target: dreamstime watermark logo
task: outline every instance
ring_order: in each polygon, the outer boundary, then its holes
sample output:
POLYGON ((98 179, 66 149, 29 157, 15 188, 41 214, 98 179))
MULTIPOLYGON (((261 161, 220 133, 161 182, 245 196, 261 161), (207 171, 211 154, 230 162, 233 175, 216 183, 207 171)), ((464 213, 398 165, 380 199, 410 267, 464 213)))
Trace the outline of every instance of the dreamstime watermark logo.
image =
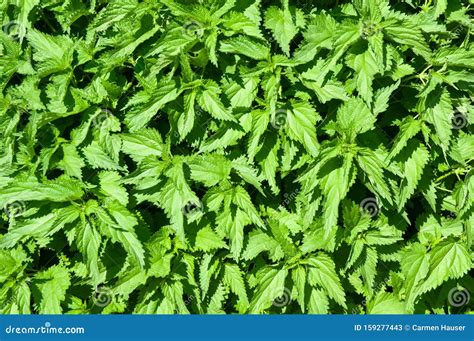
POLYGON ((197 106, 195 106, 194 109, 195 116, 198 116, 199 117, 205 113, 205 112, 201 107, 197 106))
POLYGON ((174 131, 172 134, 173 138, 179 140, 181 140, 181 136, 179 132, 178 131, 174 131))
POLYGON ((360 35, 362 39, 367 40, 371 37, 379 33, 380 31, 380 27, 375 23, 368 21, 367 22, 363 22, 360 31, 360 35))
POLYGON ((18 40, 20 39, 20 36, 24 36, 26 32, 26 30, 25 26, 20 24, 16 21, 11 21, 6 24, 2 26, 2 31, 13 40, 17 41, 18 40))
POLYGON ((283 307, 289 305, 292 299, 291 296, 291 290, 285 287, 282 294, 275 298, 273 301, 272 305, 276 307, 283 307))
POLYGON ((98 220, 98 216, 94 213, 92 213, 88 216, 91 222, 92 221, 96 221, 98 220))
POLYGON ((287 119, 287 110, 285 109, 277 109, 272 119, 271 124, 273 128, 278 130, 285 126, 287 119))
POLYGON ((191 295, 189 296, 188 296, 184 302, 185 305, 188 305, 192 303, 195 299, 196 298, 192 295, 191 295))
POLYGON ((295 4, 297 8, 302 10, 305 9, 311 9, 313 5, 311 0, 296 0, 296 2, 295 4))
MULTIPOLYGON (((1 311, 5 310, 3 309, 9 310, 9 307, 14 304, 15 304, 16 300, 16 297, 14 296, 12 297, 11 297, 2 303, 0 305, 0 313, 6 313, 1 311)), ((0 269, 1 271, 1 267, 0 269)))
MULTIPOLYGON (((378 282, 374 283, 373 288, 374 293, 377 293, 381 291, 384 291, 387 286, 389 285, 387 280, 385 280, 378 282)), ((364 301, 365 303, 365 300, 364 301)))
POLYGON ((379 213, 380 207, 376 198, 372 197, 368 197, 370 198, 366 198, 361 201, 359 206, 361 211, 367 213, 372 217, 374 217, 379 213))
POLYGON ((448 301, 451 306, 456 307, 460 307, 469 303, 470 301, 470 294, 468 290, 464 288, 460 288, 456 287, 452 288, 448 294, 448 301))
POLYGON ((201 127, 206 132, 209 127, 209 126, 213 120, 212 116, 205 118, 207 112, 198 105, 195 105, 194 107, 195 123, 201 127))
POLYGON ((189 201, 182 209, 183 214, 186 216, 193 216, 204 211, 204 207, 201 201, 197 200, 198 201, 189 201))
POLYGON ((22 201, 11 201, 7 203, 6 203, 4 207, 4 211, 7 216, 7 217, 11 218, 18 217, 22 215, 26 209, 26 204, 22 201))
POLYGON ((468 124, 467 113, 468 109, 463 106, 461 106, 456 108, 455 112, 452 118, 452 128, 458 130, 465 128, 468 124))
POLYGON ((53 327, 50 322, 44 322, 44 326, 34 327, 30 326, 26 327, 19 327, 11 325, 5 328, 5 333, 8 334, 19 334, 17 335, 26 334, 85 334, 85 327, 53 327))
POLYGON ((93 126, 98 127, 100 127, 104 121, 106 121, 108 118, 113 117, 112 111, 106 108, 104 108, 93 118, 92 122, 93 126))
POLYGON ((285 198, 280 205, 280 209, 281 208, 287 207, 290 203, 292 201, 295 199, 299 192, 299 189, 296 189, 296 190, 290 193, 291 194, 285 193, 283 194, 284 198, 285 198))
POLYGON ((92 296, 93 304, 99 307, 105 307, 109 305, 112 301, 113 295, 113 293, 111 289, 105 286, 100 286, 95 289, 95 290, 92 296))
POLYGON ((361 305, 357 305, 350 310, 349 313, 353 315, 355 314, 359 314, 362 312, 360 311, 365 311, 367 302, 366 302, 365 298, 360 304, 361 305))
POLYGON ((193 38, 200 38, 202 37, 204 33, 204 29, 203 28, 198 22, 194 21, 187 21, 183 26, 183 33, 187 36, 193 38))
POLYGON ((456 38, 458 38, 462 33, 466 31, 466 28, 463 27, 463 25, 458 25, 452 29, 451 32, 454 36, 456 38))

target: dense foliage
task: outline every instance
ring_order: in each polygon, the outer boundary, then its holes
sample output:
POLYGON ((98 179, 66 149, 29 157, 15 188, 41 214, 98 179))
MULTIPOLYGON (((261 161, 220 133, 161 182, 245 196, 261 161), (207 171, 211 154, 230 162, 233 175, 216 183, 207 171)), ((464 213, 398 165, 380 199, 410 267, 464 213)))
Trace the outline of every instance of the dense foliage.
POLYGON ((0 208, 0 313, 463 313, 471 311, 474 216, 474 109, 472 101, 474 77, 472 0, 394 1, 270 0, 2 0, 0 20, 0 208))

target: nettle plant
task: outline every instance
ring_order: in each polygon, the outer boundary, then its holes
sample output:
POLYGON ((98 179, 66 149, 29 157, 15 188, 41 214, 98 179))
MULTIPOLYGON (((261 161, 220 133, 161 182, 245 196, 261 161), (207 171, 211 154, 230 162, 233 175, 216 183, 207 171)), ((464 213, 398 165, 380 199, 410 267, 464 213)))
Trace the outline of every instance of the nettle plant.
POLYGON ((396 1, 374 0, 339 1, 263 0, 41 0, 3 0, 0 9, 0 208, 0 313, 142 313, 146 314, 283 313, 351 314, 362 313, 471 313, 474 204, 473 70, 474 66, 472 0, 396 1))

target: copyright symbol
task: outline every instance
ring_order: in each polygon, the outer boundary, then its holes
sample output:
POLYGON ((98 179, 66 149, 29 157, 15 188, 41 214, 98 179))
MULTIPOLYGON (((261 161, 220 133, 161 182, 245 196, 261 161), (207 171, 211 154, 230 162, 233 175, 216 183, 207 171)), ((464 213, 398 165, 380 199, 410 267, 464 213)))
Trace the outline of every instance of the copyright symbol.
POLYGON ((408 331, 410 330, 410 325, 405 325, 404 328, 407 332, 408 331))

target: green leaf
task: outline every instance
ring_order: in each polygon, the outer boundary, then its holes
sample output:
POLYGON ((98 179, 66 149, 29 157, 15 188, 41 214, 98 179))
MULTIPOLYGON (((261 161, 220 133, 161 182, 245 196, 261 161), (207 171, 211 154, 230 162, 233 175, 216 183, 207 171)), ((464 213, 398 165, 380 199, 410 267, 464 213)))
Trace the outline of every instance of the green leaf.
POLYGON ((435 142, 439 145, 446 151, 449 149, 451 138, 453 125, 452 121, 453 115, 453 109, 448 91, 444 91, 441 93, 436 93, 427 100, 427 121, 434 125, 436 132, 435 138, 435 142))
POLYGON ((259 78, 255 77, 249 77, 241 80, 239 79, 235 80, 230 78, 231 79, 224 79, 223 89, 225 94, 229 99, 232 106, 232 108, 239 108, 243 107, 250 108, 257 94, 258 88, 259 78), (242 84, 239 83, 242 82, 242 84))
POLYGON ((434 15, 435 17, 439 17, 442 14, 444 14, 447 8, 448 2, 447 0, 436 0, 435 3, 435 11, 434 15))
POLYGON ((398 206, 401 211, 405 204, 415 191, 417 185, 421 177, 423 170, 429 159, 430 155, 428 151, 424 145, 420 143, 414 141, 410 144, 410 148, 406 151, 408 157, 403 163, 403 172, 404 178, 401 185, 399 193, 399 199, 398 206))
POLYGON ((380 292, 375 298, 375 299, 367 304, 367 312, 370 314, 405 314, 407 313, 404 307, 403 302, 399 301, 396 296, 392 293, 380 292))
POLYGON ((115 220, 118 223, 107 225, 107 231, 112 241, 122 244, 128 255, 131 255, 140 267, 144 267, 145 263, 145 252, 142 244, 137 235, 135 228, 138 224, 137 218, 123 206, 117 202, 107 203, 107 208, 110 214, 115 220))
POLYGON ((204 184, 208 187, 211 187, 227 179, 230 174, 231 170, 232 163, 225 157, 221 155, 210 154, 210 155, 201 156, 192 161, 189 165, 191 172, 191 177, 196 181, 202 182, 204 184))
POLYGON ((356 84, 359 95, 363 98, 366 103, 372 103, 373 93, 372 85, 375 75, 379 72, 381 68, 373 51, 369 48, 364 52, 355 56, 354 56, 351 67, 353 68, 356 73, 356 84))
POLYGON ((82 254, 84 258, 91 278, 94 284, 99 284, 101 280, 101 276, 99 268, 99 248, 101 243, 101 239, 99 233, 95 227, 87 221, 83 221, 76 227, 76 242, 79 250, 82 254))
POLYGON ((271 306, 274 300, 279 297, 283 295, 284 291, 284 285, 285 279, 287 275, 287 270, 265 269, 266 270, 261 276, 259 280, 259 285, 250 303, 249 309, 249 313, 253 314, 260 313, 271 306))
POLYGON ((265 45, 250 37, 239 35, 241 36, 234 37, 221 42, 220 51, 224 53, 241 54, 250 58, 257 60, 267 60, 270 56, 270 49, 265 45))
POLYGON ((201 107, 211 114, 211 116, 217 119, 222 120, 236 122, 236 119, 222 103, 219 97, 220 90, 215 83, 210 82, 205 90, 199 93, 198 98, 198 102, 201 107))
POLYGON ((329 301, 326 295, 323 290, 317 289, 312 289, 311 292, 308 305, 308 313, 311 314, 327 314, 329 311, 329 301))
POLYGON ((384 32, 388 38, 399 44, 406 45, 412 47, 414 52, 426 58, 431 55, 431 51, 422 33, 419 28, 412 24, 406 21, 401 22, 396 22, 384 28, 384 32))
POLYGON ((419 284, 427 275, 429 271, 430 256, 426 251, 425 247, 419 244, 413 244, 406 248, 402 251, 400 264, 402 272, 405 277, 404 286, 407 294, 406 295, 407 308, 412 311, 416 298, 416 290, 419 284))
POLYGON ((121 170, 122 168, 116 161, 112 159, 110 155, 94 140, 91 144, 83 148, 82 150, 89 164, 94 168, 101 168, 111 170, 121 170))
POLYGON ((349 141, 354 141, 357 135, 368 131, 374 128, 376 118, 370 111, 369 107, 359 98, 352 97, 341 106, 337 112, 337 124, 341 134, 349 141))
MULTIPOLYGON (((322 179, 322 190, 325 197, 324 211, 323 215, 324 223, 324 227, 326 235, 330 234, 331 229, 335 227, 336 225, 339 214, 339 204, 348 192, 352 184, 355 175, 354 168, 352 164, 352 156, 350 155, 344 158, 342 165, 334 165, 338 168, 331 170, 329 174, 322 179)), ((333 160, 334 163, 338 161, 333 160)))
POLYGON ((133 98, 127 106, 132 104, 133 108, 127 111, 125 118, 125 122, 132 132, 136 132, 144 128, 163 106, 177 98, 180 93, 178 89, 177 82, 172 80, 161 80, 156 86, 151 93, 143 99, 139 99, 144 102, 133 105, 133 98))
POLYGON ((256 188, 262 193, 263 193, 261 186, 261 182, 262 180, 260 176, 257 176, 257 172, 246 160, 242 157, 232 161, 232 168, 236 171, 238 175, 248 183, 253 185, 256 188))
POLYGON ((74 180, 65 176, 61 176, 53 180, 43 182, 45 183, 40 183, 34 178, 21 178, 9 184, 9 186, 0 189, 0 206, 4 207, 8 202, 23 201, 38 201, 45 200, 55 202, 64 202, 76 200, 82 197, 84 193, 82 184, 80 181, 74 180))
POLYGON ((392 203, 392 195, 388 185, 385 179, 384 172, 384 168, 387 168, 383 160, 382 162, 382 157, 378 157, 376 153, 367 148, 363 148, 365 149, 361 149, 357 155, 357 160, 360 167, 364 172, 367 176, 368 182, 373 186, 374 190, 378 195, 386 200, 390 203, 392 203))
POLYGON ((377 115, 385 111, 386 111, 389 106, 389 103, 390 97, 393 93, 399 86, 401 81, 397 81, 397 82, 391 85, 377 90, 374 97, 373 110, 374 115, 378 116, 377 115))
POLYGON ((193 129, 195 117, 195 110, 196 92, 192 91, 184 96, 184 112, 181 116, 180 114, 177 125, 180 136, 182 138, 186 137, 191 131, 193 129))
POLYGON ((242 256, 243 260, 251 260, 257 257, 261 253, 265 251, 271 253, 270 258, 274 260, 277 259, 281 259, 284 255, 283 251, 280 245, 275 240, 265 233, 260 231, 254 231, 250 233, 250 234, 247 246, 242 256))
POLYGON ((471 268, 472 264, 470 255, 466 245, 450 239, 440 243, 433 248, 428 254, 430 261, 430 265, 428 274, 419 289, 418 294, 424 293, 437 287, 449 279, 455 279, 460 277, 467 273, 471 268))
POLYGON ((246 35, 258 38, 262 38, 262 35, 258 25, 247 16, 243 13, 231 12, 226 16, 226 20, 223 25, 228 29, 236 33, 242 33, 246 35))
POLYGON ((63 311, 61 304, 66 298, 66 290, 71 286, 71 278, 68 269, 60 265, 55 265, 39 273, 34 277, 33 284, 37 290, 40 298, 38 309, 40 314, 61 314, 63 311))
POLYGON ((152 155, 159 157, 161 157, 164 149, 163 144, 162 138, 158 131, 152 128, 147 128, 134 133, 124 134, 120 135, 123 142, 122 145, 122 151, 130 156, 134 161, 141 162, 145 158, 152 155))
POLYGON ((196 238, 196 248, 203 251, 207 252, 213 250, 221 248, 228 248, 225 242, 214 232, 210 226, 206 226, 198 231, 196 238))
POLYGON ((303 35, 306 41, 295 51, 294 56, 295 60, 302 63, 307 63, 313 60, 317 53, 322 48, 331 49, 334 35, 335 37, 336 21, 331 16, 325 13, 318 13, 313 16, 303 35))
POLYGON ((393 143, 392 148, 387 158, 390 160, 394 158, 404 147, 406 147, 408 141, 416 135, 421 129, 421 122, 412 118, 413 117, 409 116, 404 119, 400 125, 400 131, 397 135, 393 143))
MULTIPOLYGON (((301 266, 296 267, 291 273, 292 275, 292 279, 295 284, 296 291, 298 296, 297 295, 297 299, 303 313, 305 312, 305 292, 306 280, 307 276, 305 268, 301 266)), ((311 300, 312 298, 310 297, 310 309, 314 307, 311 306, 312 305, 311 300)))
POLYGON ((62 71, 70 67, 73 55, 73 42, 68 36, 51 36, 34 29, 30 29, 27 36, 29 42, 35 51, 33 58, 38 64, 38 71, 42 77, 56 72, 62 71))
POLYGON ((62 148, 64 156, 62 160, 58 163, 58 167, 64 170, 65 174, 80 179, 82 178, 82 169, 85 165, 84 161, 83 161, 78 152, 75 146, 71 144, 62 144, 62 148))
POLYGON ((346 302, 345 294, 335 269, 335 265, 332 259, 327 255, 323 253, 320 253, 313 257, 309 258, 307 262, 311 266, 308 270, 308 281, 311 285, 320 287, 324 289, 327 295, 333 299, 339 304, 344 307, 346 307, 346 302))
POLYGON ((130 15, 132 15, 137 6, 137 0, 118 0, 108 4, 94 19, 90 26, 90 30, 93 32, 105 31, 108 27, 130 15))
POLYGON ((290 51, 289 47, 291 42, 298 32, 300 27, 304 27, 305 23, 303 11, 296 9, 292 13, 286 5, 283 10, 273 6, 267 9, 265 15, 265 27, 271 30, 275 38, 285 54, 289 57, 290 51))
POLYGON ((31 24, 29 20, 28 21, 28 17, 34 8, 34 7, 38 5, 40 1, 38 0, 26 0, 21 3, 21 6, 19 2, 18 4, 20 8, 21 7, 19 18, 19 26, 20 24, 19 33, 19 37, 20 43, 22 42, 26 34, 27 30, 31 28, 31 24))
POLYGON ((109 196, 119 201, 123 205, 127 205, 128 201, 128 193, 126 189, 122 186, 121 181, 121 177, 118 172, 108 171, 104 171, 99 173, 99 178, 101 190, 104 194, 109 196))
POLYGON ((316 135, 316 124, 321 118, 314 109, 309 102, 293 102, 291 105, 291 110, 287 111, 288 131, 289 137, 303 144, 308 152, 315 157, 318 154, 319 146, 316 135))
POLYGON ((224 267, 224 283, 229 286, 230 290, 236 294, 239 299, 237 303, 238 308, 239 312, 244 313, 248 309, 249 303, 245 286, 244 277, 244 275, 237 265, 231 264, 226 263, 224 267))
POLYGON ((0 240, 0 248, 11 248, 15 246, 20 241, 27 238, 43 238, 53 234, 56 229, 54 224, 56 220, 56 216, 53 214, 49 214, 42 217, 24 221, 19 224, 13 226, 9 229, 8 233, 2 236, 0 240))
POLYGON ((241 252, 243 248, 244 236, 244 228, 247 223, 247 217, 241 209, 236 209, 234 218, 231 214, 226 214, 225 210, 224 212, 226 220, 226 223, 230 225, 229 231, 230 243, 230 250, 232 255, 234 259, 238 260, 240 256, 241 252), (232 221, 228 221, 228 220, 232 219, 232 221))
POLYGON ((226 291, 223 284, 220 284, 211 299, 209 305, 207 309, 207 313, 210 314, 223 314, 224 312, 222 308, 224 304, 225 299, 226 291))
POLYGON ((149 200, 156 203, 163 208, 178 236, 183 241, 185 240, 184 225, 184 216, 192 216, 199 213, 202 209, 202 205, 197 197, 191 189, 188 184, 184 173, 182 160, 178 159, 174 165, 165 172, 165 174, 168 178, 165 184, 161 186, 161 188, 158 193, 154 194, 149 200))

